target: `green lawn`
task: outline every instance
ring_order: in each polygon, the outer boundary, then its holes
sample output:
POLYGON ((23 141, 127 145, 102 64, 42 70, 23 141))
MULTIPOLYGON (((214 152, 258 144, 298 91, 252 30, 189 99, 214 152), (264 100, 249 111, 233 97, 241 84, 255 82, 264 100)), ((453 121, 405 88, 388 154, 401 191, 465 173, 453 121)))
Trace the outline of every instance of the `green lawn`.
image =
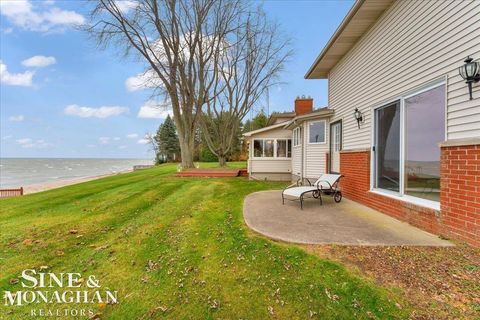
MULTIPOLYGON (((81 272, 83 276, 94 275, 101 281, 102 288, 118 291, 119 303, 114 305, 91 305, 86 307, 102 313, 104 319, 149 319, 153 318, 188 319, 386 319, 407 318, 408 309, 399 296, 349 272, 340 265, 307 253, 299 247, 270 241, 249 231, 242 218, 242 203, 245 196, 251 192, 279 187, 283 184, 253 181, 242 178, 214 179, 175 178, 176 165, 164 165, 151 169, 114 176, 19 198, 0 200, 0 290, 22 290, 20 283, 10 284, 24 269, 48 266, 50 272, 81 272), (402 310, 395 306, 396 301, 403 305, 402 310), (75 235, 70 233, 72 229, 79 230, 75 235)), ((31 307, 4 307, 2 298, 0 318, 25 319, 31 307)), ((61 304, 49 308, 63 308, 61 304)), ((35 308, 45 308, 40 303, 35 308)))
MULTIPOLYGON (((237 169, 247 168, 247 162, 245 161, 236 161, 234 162, 227 162, 227 167, 230 168, 239 168, 237 169)), ((200 168, 217 168, 219 167, 218 162, 202 162, 198 164, 200 168)))

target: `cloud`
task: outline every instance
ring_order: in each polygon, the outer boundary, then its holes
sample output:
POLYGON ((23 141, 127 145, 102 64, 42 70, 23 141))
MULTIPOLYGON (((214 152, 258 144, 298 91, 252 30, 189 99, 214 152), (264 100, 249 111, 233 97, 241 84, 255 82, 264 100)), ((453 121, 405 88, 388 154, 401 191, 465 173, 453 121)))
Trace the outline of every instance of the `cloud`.
POLYGON ((42 32, 57 31, 62 31, 67 27, 85 23, 85 18, 81 15, 73 11, 63 10, 57 7, 52 6, 52 3, 45 3, 35 2, 35 7, 30 0, 2 0, 0 3, 0 13, 8 19, 12 24, 25 30, 42 32), (43 5, 47 5, 46 9, 43 5))
POLYGON ((9 34, 13 32, 13 28, 9 27, 10 28, 2 28, 1 31, 5 34, 9 34))
POLYGON ((32 140, 29 138, 23 138, 21 139, 17 139, 16 142, 21 145, 28 144, 26 143, 31 143, 32 140))
POLYGON ((119 149, 125 149, 128 147, 126 145, 122 145, 117 148, 119 149))
POLYGON ((126 13, 137 6, 138 4, 137 2, 130 0, 117 0, 119 1, 115 1, 115 3, 118 8, 122 13, 126 13))
POLYGON ((130 133, 132 134, 127 134, 126 137, 130 139, 134 139, 138 137, 138 134, 136 133, 130 133))
POLYGON ((144 145, 149 143, 150 141, 151 140, 147 139, 143 138, 145 139, 141 139, 136 142, 139 144, 144 144, 144 145))
POLYGON ((51 56, 48 57, 44 56, 38 55, 22 61, 22 65, 23 65, 27 67, 38 67, 36 68, 45 67, 56 63, 55 57, 51 56))
POLYGON ((0 82, 6 85, 17 86, 27 86, 25 87, 32 86, 32 84, 33 76, 35 72, 33 71, 26 71, 23 73, 11 73, 7 70, 7 66, 0 61, 0 82))
POLYGON ((131 77, 127 78, 125 85, 128 91, 132 92, 147 89, 151 89, 158 88, 163 86, 163 84, 153 70, 149 70, 144 73, 141 73, 131 77))
POLYGON ((45 142, 45 140, 41 139, 34 141, 30 138, 24 138, 20 139, 17 139, 16 142, 23 148, 28 148, 43 149, 52 146, 52 144, 50 143, 45 142))
POLYGON ((114 141, 118 141, 121 140, 120 137, 114 137, 113 139, 114 141))
POLYGON ((103 106, 99 108, 83 107, 74 104, 68 106, 64 109, 64 113, 67 115, 80 117, 85 118, 93 117, 100 118, 107 118, 113 116, 117 116, 129 112, 129 108, 125 107, 115 106, 103 106))
POLYGON ((168 115, 173 116, 173 111, 169 108, 167 103, 160 104, 152 100, 149 100, 141 107, 137 116, 139 118, 161 119, 165 119, 168 115))
POLYGON ((24 116, 22 115, 18 115, 16 116, 11 116, 9 117, 9 121, 16 122, 20 122, 24 120, 24 116))
POLYGON ((110 138, 108 137, 100 137, 98 140, 100 145, 105 145, 109 144, 110 140, 110 138))
POLYGON ((7 140, 13 137, 12 135, 5 135, 7 136, 4 136, 0 139, 4 140, 7 140))

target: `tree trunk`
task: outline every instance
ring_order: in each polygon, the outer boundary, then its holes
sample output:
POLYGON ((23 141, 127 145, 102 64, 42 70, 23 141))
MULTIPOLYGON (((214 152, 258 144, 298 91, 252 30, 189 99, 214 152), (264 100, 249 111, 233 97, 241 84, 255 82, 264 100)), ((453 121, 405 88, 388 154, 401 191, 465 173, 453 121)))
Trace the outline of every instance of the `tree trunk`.
POLYGON ((193 162, 194 148, 194 135, 192 134, 187 134, 183 135, 179 135, 180 148, 181 154, 181 158, 182 168, 184 169, 189 168, 193 168, 194 166, 193 162))
POLYGON ((222 167, 226 167, 226 156, 224 155, 220 155, 222 156, 218 156, 219 166, 222 167))

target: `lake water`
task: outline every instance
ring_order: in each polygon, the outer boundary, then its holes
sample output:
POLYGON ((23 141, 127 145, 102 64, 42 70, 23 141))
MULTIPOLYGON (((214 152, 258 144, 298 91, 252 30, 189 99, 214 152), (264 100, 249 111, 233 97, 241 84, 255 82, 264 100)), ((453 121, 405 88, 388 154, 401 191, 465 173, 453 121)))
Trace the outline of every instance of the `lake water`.
POLYGON ((2 158, 0 161, 0 188, 15 188, 28 185, 36 184, 49 183, 58 181, 99 176, 100 175, 106 175, 131 170, 134 165, 148 165, 153 164, 153 160, 141 159, 63 159, 11 158, 2 158))

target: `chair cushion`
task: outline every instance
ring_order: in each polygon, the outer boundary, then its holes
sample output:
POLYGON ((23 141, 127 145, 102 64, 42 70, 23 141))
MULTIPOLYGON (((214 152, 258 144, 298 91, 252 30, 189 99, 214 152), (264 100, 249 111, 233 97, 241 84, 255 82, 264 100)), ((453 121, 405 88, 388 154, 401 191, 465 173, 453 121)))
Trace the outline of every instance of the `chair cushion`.
POLYGON ((318 190, 317 187, 313 186, 301 186, 299 187, 295 187, 286 189, 283 191, 283 195, 291 196, 294 197, 298 198, 300 197, 302 193, 309 192, 313 191, 318 190))

